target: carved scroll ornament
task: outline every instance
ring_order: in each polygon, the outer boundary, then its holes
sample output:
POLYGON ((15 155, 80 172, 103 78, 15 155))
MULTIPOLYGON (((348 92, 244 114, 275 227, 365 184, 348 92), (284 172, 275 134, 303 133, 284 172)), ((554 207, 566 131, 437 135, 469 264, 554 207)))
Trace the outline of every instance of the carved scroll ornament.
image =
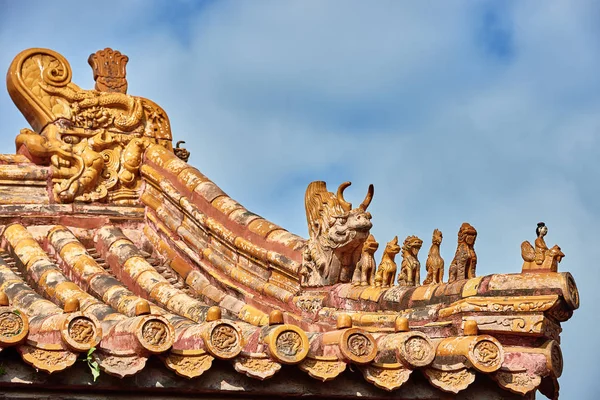
POLYGON ((210 368, 214 359, 211 355, 206 353, 195 355, 182 355, 170 353, 164 359, 165 365, 170 369, 174 371, 179 375, 188 378, 192 378, 200 376, 210 368))
POLYGON ((60 350, 48 350, 28 345, 22 345, 17 348, 25 362, 40 370, 50 373, 63 370, 73 365, 77 358, 77 354, 70 351, 60 350))
POLYGON ((401 364, 390 367, 386 367, 370 365, 361 368, 363 375, 367 381, 382 389, 389 391, 395 390, 399 388, 408 381, 412 370, 405 368, 401 364))
POLYGON ((139 168, 143 152, 149 144, 158 143, 172 150, 169 120, 165 112, 150 100, 125 94, 126 87, 124 63, 126 57, 108 48, 91 56, 90 63, 94 68, 94 75, 97 80, 96 90, 84 90, 71 82, 71 68, 66 59, 54 51, 45 49, 30 49, 22 52, 13 60, 7 75, 7 84, 10 96, 34 130, 23 129, 16 139, 17 151, 24 154, 37 164, 52 166, 55 200, 62 203, 104 201, 129 204, 137 199, 141 183, 139 168))
POLYGON ((426 368, 423 372, 432 385, 446 392, 456 393, 467 388, 470 384, 474 382, 476 376, 475 371, 470 370, 467 368, 462 368, 454 370, 441 370, 433 368, 426 368))
POLYGON ((320 380, 324 382, 335 378, 346 369, 347 364, 345 362, 334 359, 322 359, 306 358, 303 362, 299 364, 299 368, 308 373, 312 377, 320 380))
POLYGON ((264 353, 257 354, 241 355, 234 360, 234 367, 236 371, 244 374, 252 378, 263 380, 271 377, 281 369, 281 364, 273 361, 264 353))
POLYGON ((500 370, 493 374, 492 376, 500 386, 514 393, 524 395, 539 387, 541 380, 540 376, 526 371, 504 371, 500 370))

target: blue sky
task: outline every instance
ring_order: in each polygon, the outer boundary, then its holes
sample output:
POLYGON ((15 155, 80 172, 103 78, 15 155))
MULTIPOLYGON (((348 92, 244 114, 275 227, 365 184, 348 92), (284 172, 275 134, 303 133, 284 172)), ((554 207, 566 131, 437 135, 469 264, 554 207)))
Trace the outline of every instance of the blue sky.
MULTIPOLYGON (((521 271, 520 242, 534 239, 536 222, 543 221, 549 226, 548 245, 560 244, 566 256, 559 268, 573 273, 580 289, 582 306, 563 327, 562 344, 566 371, 560 379, 562 399, 595 399, 599 352, 591 337, 600 329, 594 304, 600 304, 597 233, 600 222, 600 18, 600 3, 593 1, 376 1, 209 1, 41 2, 0 0, 0 65, 6 69, 17 52, 30 47, 49 47, 65 55, 74 69, 74 82, 85 88, 93 87, 92 73, 86 61, 90 53, 108 46, 128 54, 129 93, 153 99, 169 113, 175 140, 186 140, 191 162, 247 208, 302 236, 307 236, 303 201, 305 188, 311 180, 326 180, 332 190, 345 180, 353 181, 346 198, 360 202, 370 182, 376 186, 372 207, 375 237, 382 245, 396 235, 401 238, 415 234, 429 244, 434 227, 443 230, 442 254, 448 266, 455 250, 457 229, 464 220, 477 227, 478 275, 521 271)), ((1 153, 14 153, 13 139, 26 123, 5 92, 0 91, 1 153)))

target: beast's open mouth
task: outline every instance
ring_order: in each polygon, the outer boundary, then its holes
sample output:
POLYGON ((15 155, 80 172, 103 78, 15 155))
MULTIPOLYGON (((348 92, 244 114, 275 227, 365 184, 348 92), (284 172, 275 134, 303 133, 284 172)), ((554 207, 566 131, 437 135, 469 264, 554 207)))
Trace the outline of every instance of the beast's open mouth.
POLYGON ((366 224, 364 225, 358 226, 353 229, 357 231, 360 232, 367 232, 372 228, 372 224, 366 224))

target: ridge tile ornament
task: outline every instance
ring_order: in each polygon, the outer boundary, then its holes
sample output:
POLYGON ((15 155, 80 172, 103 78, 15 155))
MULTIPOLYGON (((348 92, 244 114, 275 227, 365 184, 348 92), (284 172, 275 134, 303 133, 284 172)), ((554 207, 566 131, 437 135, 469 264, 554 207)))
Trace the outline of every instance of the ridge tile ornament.
POLYGON ((365 242, 362 249, 361 258, 357 264, 352 280, 352 285, 370 286, 374 286, 374 279, 377 266, 375 260, 374 255, 380 245, 376 242, 373 235, 369 235, 368 239, 365 242))
POLYGON ((107 48, 89 56, 96 83, 95 90, 82 90, 71 82, 71 70, 64 57, 50 50, 32 48, 17 55, 8 72, 7 85, 12 99, 32 126, 16 135, 17 154, 0 154, 0 360, 6 372, 0 375, 0 397, 10 398, 49 391, 66 398, 84 386, 92 397, 109 392, 124 397, 122 385, 152 398, 175 396, 246 398, 259 396, 320 398, 387 397, 380 389, 393 392, 393 398, 448 399, 533 400, 536 390, 556 400, 563 363, 560 341, 564 326, 579 306, 580 296, 572 274, 556 271, 564 254, 557 245, 548 249, 544 240, 548 227, 539 222, 534 245, 522 243, 523 272, 476 277, 475 229, 466 222, 459 228, 456 254, 449 267, 449 283, 443 283, 444 261, 440 255, 442 232, 434 230, 426 263, 427 275, 421 287, 418 254, 424 242, 409 235, 400 247, 397 235, 385 245, 378 269, 374 258, 379 245, 373 236, 369 208, 374 190, 371 184, 362 203, 356 209, 344 198, 347 181, 332 194, 322 181, 309 183, 304 200, 310 238, 304 239, 246 209, 187 161, 190 153, 178 143, 173 149, 168 119, 163 110, 150 100, 126 94, 126 56, 107 48), (399 269, 394 258, 402 251, 398 286, 393 284, 399 269), (13 356, 4 357, 6 347, 14 347, 13 356))
POLYGON ((438 284, 443 282, 444 268, 444 261, 440 254, 440 247, 443 237, 442 232, 436 229, 433 232, 432 242, 426 262, 427 275, 422 285, 438 284))
POLYGON ((52 169, 54 201, 61 203, 86 202, 113 202, 119 204, 133 204, 137 201, 142 183, 139 174, 142 154, 150 144, 158 143, 172 151, 170 125, 166 113, 160 107, 150 100, 126 94, 125 65, 129 58, 108 48, 91 55, 89 61, 94 71, 96 90, 84 90, 71 82, 72 70, 66 59, 55 51, 44 49, 30 49, 22 52, 12 62, 7 75, 7 85, 10 96, 34 129, 23 129, 16 139, 17 152, 24 155, 38 165, 48 165, 52 169))
POLYGON ((548 231, 548 229, 544 222, 540 222, 537 224, 536 233, 537 237, 535 241, 535 248, 528 241, 524 241, 521 245, 521 253, 524 261, 522 269, 523 272, 541 272, 545 271, 554 272, 558 272, 558 265, 565 256, 560 247, 556 245, 549 249, 546 244, 544 238, 548 231))
POLYGON ((395 261, 395 256, 402 250, 398 244, 398 239, 396 235, 391 241, 387 243, 375 277, 375 287, 384 287, 384 288, 393 286, 396 272, 397 270, 397 265, 395 261))
POLYGON ((457 280, 469 279, 475 277, 477 258, 474 248, 475 241, 477 236, 477 231, 470 224, 465 222, 461 226, 458 233, 458 244, 456 252, 449 269, 449 278, 448 283, 451 283, 457 280))
POLYGON ((304 255, 302 265, 302 285, 307 287, 326 286, 341 282, 349 282, 360 259, 363 245, 367 239, 372 226, 370 213, 366 211, 373 197, 374 187, 370 185, 366 196, 362 203, 356 208, 352 208, 352 204, 344 199, 343 192, 352 183, 346 182, 340 185, 336 195, 327 191, 326 183, 322 181, 316 181, 309 184, 305 197, 305 206, 310 237, 304 255))
POLYGON ((190 156, 190 153, 186 148, 180 147, 183 144, 185 144, 185 141, 177 141, 176 146, 173 150, 176 156, 185 162, 187 162, 190 156))
POLYGON ((401 286, 420 286, 420 263, 417 257, 423 243, 421 239, 415 236, 410 236, 405 239, 402 248, 402 255, 401 270, 398 279, 398 284, 401 286))

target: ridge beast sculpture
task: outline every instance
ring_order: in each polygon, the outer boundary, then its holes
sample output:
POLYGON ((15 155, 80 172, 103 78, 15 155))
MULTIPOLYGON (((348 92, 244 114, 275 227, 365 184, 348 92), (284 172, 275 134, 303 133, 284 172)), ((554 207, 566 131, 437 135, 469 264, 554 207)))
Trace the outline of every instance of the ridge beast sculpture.
POLYGON ((432 244, 430 248, 426 262, 426 267, 427 275, 422 285, 438 284, 443 282, 444 268, 444 261, 440 254, 440 246, 443 238, 441 230, 435 229, 432 236, 432 244))
POLYGON ((361 257, 353 274, 352 283, 355 286, 361 286, 374 285, 374 279, 376 268, 376 263, 374 258, 374 254, 377 250, 379 246, 373 235, 369 235, 363 246, 361 257))
POLYGON ((341 282, 349 282, 360 259, 363 246, 368 237, 372 226, 370 213, 366 211, 373 197, 374 187, 370 185, 366 196, 362 203, 356 208, 352 208, 352 204, 346 201, 343 196, 343 192, 351 183, 346 181, 340 185, 335 195, 327 190, 326 183, 322 181, 316 181, 309 184, 305 197, 305 205, 310 238, 304 251, 301 273, 301 285, 307 287, 329 286, 341 282))
POLYGON ((375 287, 393 287, 395 275, 397 270, 397 265, 395 261, 395 256, 399 253, 401 249, 399 245, 397 235, 391 241, 387 243, 379 266, 375 278, 375 287))
POLYGON ((421 239, 415 236, 410 236, 405 239, 402 248, 402 256, 401 269, 398 278, 398 284, 401 286, 420 286, 420 263, 417 257, 423 243, 421 239))
POLYGON ((13 60, 7 75, 7 85, 10 96, 34 130, 24 129, 16 139, 17 152, 25 155, 37 164, 49 165, 52 171, 54 199, 59 203, 110 201, 121 204, 132 204, 137 200, 141 184, 139 177, 139 167, 145 147, 157 142, 172 151, 169 120, 164 110, 150 100, 126 94, 125 65, 129 58, 111 49, 104 49, 90 56, 89 62, 93 69, 96 82, 96 90, 84 90, 71 82, 72 71, 66 59, 54 51, 45 49, 30 49, 22 52, 13 60))
POLYGON ((457 280, 470 279, 475 277, 477 260, 477 256, 474 249, 475 240, 477 236, 477 232, 473 226, 466 222, 461 225, 458 234, 458 243, 456 252, 449 268, 449 275, 448 284, 457 280))
POLYGON ((531 271, 534 272, 543 271, 558 272, 558 266, 565 254, 562 252, 560 247, 556 245, 549 249, 546 244, 544 238, 548 231, 548 229, 544 222, 541 222, 537 224, 536 233, 537 237, 535 241, 535 249, 529 241, 524 241, 521 245, 521 253, 524 261, 522 269, 523 272, 531 271))

